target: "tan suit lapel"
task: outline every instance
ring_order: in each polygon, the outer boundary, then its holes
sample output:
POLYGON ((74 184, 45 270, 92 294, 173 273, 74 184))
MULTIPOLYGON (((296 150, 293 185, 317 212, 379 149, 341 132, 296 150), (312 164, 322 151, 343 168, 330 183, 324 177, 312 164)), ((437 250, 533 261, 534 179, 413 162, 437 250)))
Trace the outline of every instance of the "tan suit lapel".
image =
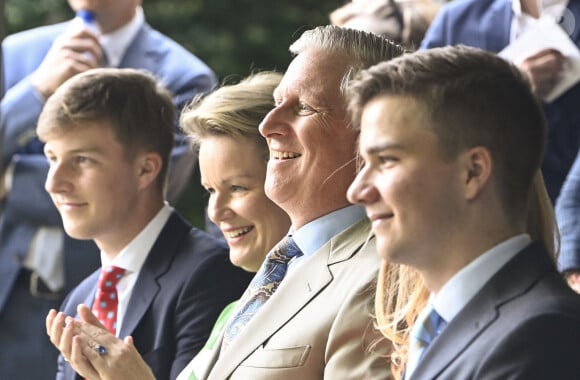
POLYGON ((297 314, 328 285, 332 282, 333 278, 331 266, 335 263, 350 259, 360 248, 365 243, 365 238, 370 230, 368 222, 362 221, 356 223, 333 238, 304 263, 300 263, 299 267, 293 269, 282 282, 276 292, 264 305, 222 355, 218 355, 222 342, 213 352, 215 365, 208 379, 225 379, 250 355, 262 345, 284 325, 297 314))

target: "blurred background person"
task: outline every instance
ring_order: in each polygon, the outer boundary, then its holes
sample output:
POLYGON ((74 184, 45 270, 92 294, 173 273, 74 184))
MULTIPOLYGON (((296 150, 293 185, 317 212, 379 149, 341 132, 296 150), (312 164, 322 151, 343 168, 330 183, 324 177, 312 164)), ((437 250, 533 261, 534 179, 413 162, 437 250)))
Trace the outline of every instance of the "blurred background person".
MULTIPOLYGON (((36 121, 45 101, 66 79, 92 68, 101 66, 139 68, 152 73, 171 91, 175 108, 179 109, 196 94, 211 90, 216 82, 215 75, 203 62, 182 47, 147 24, 140 0, 68 0, 72 11, 90 11, 91 15, 85 24, 71 21, 32 29, 8 36, 2 44, 4 86, 0 106, 1 119, 0 198, 0 378, 44 379, 47 373, 55 373, 57 352, 43 334, 43 321, 49 309, 59 307, 65 295, 86 276, 99 267, 98 251, 93 242, 68 238, 62 228, 61 218, 43 187, 48 170, 48 164, 42 154, 42 145, 35 135, 36 121)), ((169 202, 175 201, 188 180, 195 162, 188 147, 177 134, 167 192, 169 202)))
POLYGON ((440 8, 440 4, 433 0, 352 0, 331 12, 329 16, 331 24, 375 33, 401 44, 410 50, 415 50, 419 47, 427 29, 440 8))

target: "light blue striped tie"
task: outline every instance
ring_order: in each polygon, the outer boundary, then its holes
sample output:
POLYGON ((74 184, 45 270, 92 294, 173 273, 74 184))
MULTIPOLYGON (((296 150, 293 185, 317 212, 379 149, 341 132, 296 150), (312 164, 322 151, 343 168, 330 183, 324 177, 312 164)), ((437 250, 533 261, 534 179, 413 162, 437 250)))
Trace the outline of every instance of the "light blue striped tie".
POLYGON ((417 320, 410 333, 410 338, 409 359, 406 368, 404 380, 410 379, 412 374, 417 367, 427 348, 436 337, 437 337, 447 324, 447 323, 437 312, 434 308, 430 307, 431 308, 420 315, 424 318, 417 320))
POLYGON ((225 331, 221 350, 224 350, 242 330, 261 307, 271 296, 277 289, 286 274, 289 262, 292 258, 301 256, 303 254, 291 236, 287 236, 270 251, 260 269, 252 281, 238 304, 238 308, 234 316, 230 321, 225 331))

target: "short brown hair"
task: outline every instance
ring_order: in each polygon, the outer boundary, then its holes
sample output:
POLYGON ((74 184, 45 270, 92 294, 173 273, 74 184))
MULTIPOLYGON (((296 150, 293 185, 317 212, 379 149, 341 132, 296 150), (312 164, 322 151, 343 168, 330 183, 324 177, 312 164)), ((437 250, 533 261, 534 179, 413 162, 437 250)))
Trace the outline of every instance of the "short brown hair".
POLYGON ((173 146, 173 131, 175 123, 175 112, 170 93, 149 73, 134 69, 98 68, 77 75, 66 81, 47 101, 39 117, 37 132, 40 139, 44 141, 51 136, 75 128, 83 128, 83 122, 108 121, 118 140, 126 150, 127 158, 132 159, 138 152, 149 151, 158 153, 164 161, 158 180, 162 189, 165 184, 171 151, 173 146))

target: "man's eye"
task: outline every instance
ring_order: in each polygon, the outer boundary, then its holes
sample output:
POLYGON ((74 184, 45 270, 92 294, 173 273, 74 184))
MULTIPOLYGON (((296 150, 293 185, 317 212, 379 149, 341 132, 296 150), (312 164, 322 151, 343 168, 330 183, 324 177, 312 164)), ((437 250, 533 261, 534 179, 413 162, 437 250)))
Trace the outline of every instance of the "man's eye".
POLYGON ((391 163, 399 160, 395 157, 391 155, 385 155, 383 156, 378 156, 378 161, 382 164, 391 163))
POLYGON ((297 107, 298 114, 301 115, 310 115, 316 112, 316 110, 308 105, 304 103, 299 103, 297 107))
POLYGON ((241 192, 249 190, 245 187, 237 185, 232 185, 231 187, 232 191, 237 192, 241 192))

